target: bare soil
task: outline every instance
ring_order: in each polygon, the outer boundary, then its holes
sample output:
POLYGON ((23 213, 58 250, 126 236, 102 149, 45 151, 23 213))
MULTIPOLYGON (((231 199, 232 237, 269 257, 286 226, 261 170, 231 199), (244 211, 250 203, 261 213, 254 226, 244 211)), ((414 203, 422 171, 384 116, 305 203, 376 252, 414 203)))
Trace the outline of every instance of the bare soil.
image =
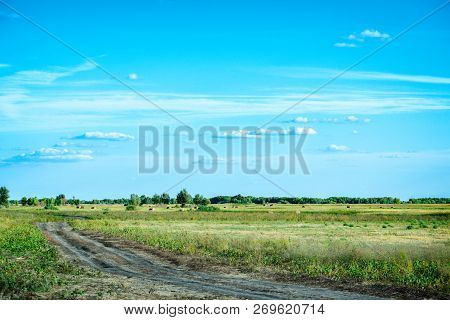
POLYGON ((51 298, 68 298, 132 299, 286 299, 378 299, 376 295, 352 292, 341 289, 334 289, 275 280, 259 278, 253 274, 243 273, 228 266, 200 263, 197 258, 186 262, 168 253, 149 249, 142 246, 128 241, 109 238, 96 233, 78 232, 72 229, 66 222, 50 222, 37 224, 51 242, 57 246, 64 258, 78 263, 92 270, 91 275, 81 281, 81 285, 73 287, 74 295, 65 293, 67 288, 52 293, 51 298), (76 292, 84 292, 83 296, 76 292))

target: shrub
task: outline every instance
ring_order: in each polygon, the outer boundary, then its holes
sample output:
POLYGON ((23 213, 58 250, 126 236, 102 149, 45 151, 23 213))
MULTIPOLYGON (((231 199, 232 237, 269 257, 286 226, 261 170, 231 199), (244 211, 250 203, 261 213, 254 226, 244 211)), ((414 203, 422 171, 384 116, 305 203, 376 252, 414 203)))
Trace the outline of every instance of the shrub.
POLYGON ((46 210, 57 210, 59 209, 55 206, 51 204, 49 205, 45 205, 44 208, 46 210))
POLYGON ((127 205, 126 208, 127 211, 135 211, 136 210, 136 206, 134 205, 127 205))
POLYGON ((210 206, 200 205, 197 210, 197 211, 210 212, 220 211, 220 209, 216 207, 212 206, 210 206))

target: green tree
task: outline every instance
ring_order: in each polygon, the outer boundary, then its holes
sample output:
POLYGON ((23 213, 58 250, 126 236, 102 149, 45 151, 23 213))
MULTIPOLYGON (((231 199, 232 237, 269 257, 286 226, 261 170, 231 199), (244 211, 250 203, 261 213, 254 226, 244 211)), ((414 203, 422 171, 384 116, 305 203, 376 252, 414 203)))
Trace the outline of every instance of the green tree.
POLYGON ((38 201, 37 197, 32 197, 34 198, 28 198, 27 200, 27 204, 30 206, 37 206, 39 203, 39 199, 38 201))
POLYGON ((140 205, 141 201, 140 197, 136 194, 131 194, 130 198, 129 205, 135 206, 136 207, 140 205))
POLYGON ((192 203, 192 196, 188 193, 186 189, 182 189, 177 195, 176 200, 177 198, 177 203, 182 205, 183 206, 184 206, 189 203, 192 203))
POLYGON ((207 198, 199 194, 196 194, 193 200, 194 204, 199 205, 203 205, 203 206, 211 204, 211 201, 207 198))
POLYGON ((170 195, 166 193, 162 193, 160 197, 162 205, 163 204, 170 204, 170 199, 171 201, 170 195))
POLYGON ((55 204, 58 205, 65 205, 67 201, 67 200, 64 194, 61 194, 57 196, 55 200, 55 204))
POLYGON ((22 206, 26 206, 27 204, 27 198, 26 197, 22 197, 20 201, 20 202, 22 206))
POLYGON ((3 206, 8 207, 9 205, 9 190, 5 187, 1 187, 0 190, 0 206, 3 206))
POLYGON ((151 200, 152 204, 160 204, 161 202, 161 196, 157 194, 154 194, 151 200))
POLYGON ((55 206, 55 199, 53 198, 44 198, 44 202, 45 204, 44 209, 51 210, 56 210, 57 208, 55 206))

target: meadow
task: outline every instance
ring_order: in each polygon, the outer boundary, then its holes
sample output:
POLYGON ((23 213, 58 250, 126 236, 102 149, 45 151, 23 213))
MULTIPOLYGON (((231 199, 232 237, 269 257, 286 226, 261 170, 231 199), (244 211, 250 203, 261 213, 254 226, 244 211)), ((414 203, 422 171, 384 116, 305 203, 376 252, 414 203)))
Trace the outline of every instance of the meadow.
POLYGON ((424 293, 428 296, 449 296, 450 256, 449 244, 450 238, 449 225, 450 205, 417 205, 409 204, 387 205, 245 205, 223 204, 213 206, 215 211, 200 211, 192 207, 182 208, 178 206, 146 205, 129 212, 121 205, 85 205, 82 210, 71 206, 60 206, 58 210, 44 210, 40 208, 15 206, 0 211, 0 286, 3 291, 22 291, 45 290, 58 281, 57 275, 61 268, 54 249, 45 240, 33 224, 38 221, 67 220, 75 229, 92 231, 140 243, 150 247, 179 254, 203 256, 250 271, 271 273, 293 281, 305 279, 333 282, 347 282, 400 288, 424 293))
POLYGON ((70 275, 78 275, 80 271, 77 267, 61 260, 55 247, 51 246, 40 231, 35 227, 35 222, 40 221, 50 221, 55 218, 42 212, 35 214, 35 210, 17 211, 11 211, 6 209, 0 211, 0 299, 31 298, 37 292, 44 292, 50 290, 53 286, 61 284, 65 281, 63 276, 70 275))

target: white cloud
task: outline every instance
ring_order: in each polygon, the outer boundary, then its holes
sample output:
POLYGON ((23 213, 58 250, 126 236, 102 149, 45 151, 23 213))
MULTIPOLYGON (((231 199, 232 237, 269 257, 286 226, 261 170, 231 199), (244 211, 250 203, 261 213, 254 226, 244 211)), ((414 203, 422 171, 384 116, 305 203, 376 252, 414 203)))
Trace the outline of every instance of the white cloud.
POLYGON ((386 33, 383 33, 377 30, 371 29, 366 29, 359 33, 359 35, 353 34, 348 35, 345 39, 350 41, 348 42, 343 42, 335 43, 334 46, 339 47, 358 47, 355 43, 356 41, 361 43, 365 42, 366 37, 367 38, 372 38, 376 39, 385 40, 390 38, 390 35, 386 33))
POLYGON ((386 39, 390 37, 390 35, 386 33, 382 33, 377 30, 374 30, 366 29, 359 34, 363 37, 373 38, 377 38, 386 39))
POLYGON ((339 43, 335 43, 334 46, 337 47, 343 47, 352 48, 356 47, 356 44, 352 43, 340 42, 339 43))
POLYGON ((95 131, 91 132, 87 132, 79 136, 74 137, 73 139, 77 139, 96 140, 120 141, 133 140, 134 138, 133 136, 122 133, 116 132, 108 132, 95 131))
POLYGON ((317 131, 315 129, 311 128, 294 128, 296 129, 292 130, 290 134, 302 134, 313 135, 317 134, 317 131))
POLYGON ((353 130, 352 133, 354 134, 358 134, 358 131, 357 130, 353 130))
POLYGON ((450 77, 440 77, 424 75, 409 75, 389 73, 374 72, 354 71, 350 71, 343 76, 347 79, 364 80, 370 80, 393 81, 413 82, 420 83, 443 84, 450 84, 450 77))
MULTIPOLYGON (((123 118, 125 114, 127 126, 141 126, 143 117, 164 124, 170 122, 167 116, 150 106, 148 102, 125 90, 62 90, 47 92, 41 92, 7 89, 0 97, 0 119, 5 119, 0 126, 1 132, 19 130, 25 122, 30 128, 47 130, 56 128, 78 130, 83 130, 87 127, 96 127, 101 131, 108 131, 103 129, 125 125, 123 118)), ((308 123, 321 122, 339 123, 344 122, 347 115, 356 114, 362 119, 370 115, 391 113, 439 110, 450 110, 450 97, 446 93, 429 91, 359 90, 355 88, 335 88, 311 96, 301 104, 302 116, 310 114, 323 114, 323 119, 308 118, 308 123)), ((266 115, 273 116, 283 111, 285 106, 292 105, 308 94, 309 90, 301 87, 295 94, 252 95, 243 96, 229 95, 186 94, 143 92, 146 96, 169 112, 180 117, 185 121, 196 119, 201 115, 204 119, 226 117, 231 113, 242 116, 251 115, 266 115)), ((300 109, 295 108, 288 112, 291 116, 290 123, 294 120, 300 109)))
POLYGON ((359 118, 355 116, 351 115, 352 116, 348 116, 346 119, 351 122, 355 122, 359 120, 359 118))
POLYGON ((371 121, 372 120, 368 118, 364 118, 363 121, 365 123, 370 123, 371 121))
POLYGON ((298 117, 294 119, 295 122, 304 123, 308 122, 308 118, 304 117, 298 117))
POLYGON ((340 122, 339 118, 323 118, 325 119, 320 119, 319 122, 334 123, 338 123, 340 122))
POLYGON ((2 83, 6 86, 13 87, 18 87, 30 85, 49 85, 58 79, 71 76, 77 73, 91 70, 95 68, 95 64, 90 62, 86 62, 76 66, 68 68, 58 67, 52 68, 54 69, 50 71, 38 70, 24 70, 16 72, 15 74, 3 77, 0 78, 0 83, 2 83))
POLYGON ((25 153, 3 160, 4 163, 18 163, 41 162, 65 162, 78 161, 93 160, 92 151, 88 150, 75 150, 64 148, 40 148, 40 149, 33 151, 29 153, 25 153))
MULTIPOLYGON (((391 81, 423 83, 440 84, 450 84, 450 77, 442 77, 426 75, 412 75, 391 73, 367 71, 348 71, 340 78, 343 80, 368 80, 391 81)), ((308 79, 327 79, 343 72, 343 70, 336 69, 320 68, 292 67, 272 67, 266 69, 267 73, 278 76, 283 76, 291 78, 308 79)))
POLYGON ((327 147, 328 152, 329 151, 337 151, 339 152, 348 151, 351 149, 347 146, 343 145, 341 145, 332 144, 327 147))
POLYGON ((294 127, 296 128, 282 129, 274 130, 268 129, 246 130, 232 130, 227 132, 223 132, 219 137, 226 138, 238 138, 236 137, 245 138, 260 138, 264 136, 275 135, 300 135, 304 134, 309 135, 313 135, 317 134, 317 130, 310 128, 294 127))
POLYGON ((136 80, 138 79, 138 75, 135 73, 130 73, 128 76, 129 79, 132 80, 136 80))
POLYGON ((7 68, 11 66, 9 64, 1 63, 0 64, 0 68, 7 68))

